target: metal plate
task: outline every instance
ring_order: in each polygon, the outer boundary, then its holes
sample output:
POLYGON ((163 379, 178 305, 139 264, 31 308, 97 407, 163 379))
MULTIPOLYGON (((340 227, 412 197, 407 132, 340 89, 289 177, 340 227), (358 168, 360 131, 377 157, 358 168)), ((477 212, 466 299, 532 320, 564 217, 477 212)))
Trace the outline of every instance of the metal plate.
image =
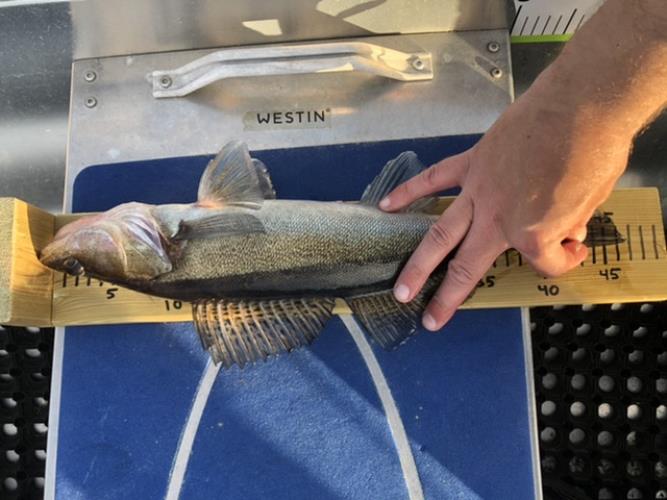
POLYGON ((483 133, 512 100, 512 89, 509 65, 509 43, 506 30, 493 31, 373 37, 372 43, 408 52, 420 50, 431 52, 435 79, 423 82, 396 82, 362 74, 323 74, 235 79, 213 84, 185 98, 155 99, 147 76, 154 70, 175 68, 204 55, 210 51, 194 51, 78 61, 74 63, 66 193, 80 171, 89 165, 214 153, 225 142, 233 138, 244 139, 252 150, 381 141, 400 139, 483 133), (299 112, 325 114, 325 122, 312 119, 301 128, 286 128, 278 124, 257 128, 248 126, 248 120, 260 113, 278 113, 299 112), (499 43, 499 50, 491 53, 486 47, 491 40, 499 43), (495 67, 502 73, 498 78, 491 75, 495 67))
POLYGON ((118 0, 111 2, 104 0, 89 0, 71 3, 75 59, 229 46, 321 39, 357 37, 403 33, 420 33, 463 30, 498 29, 508 28, 514 6, 507 0, 387 0, 376 1, 356 0, 247 0, 242 2, 213 0, 118 0))

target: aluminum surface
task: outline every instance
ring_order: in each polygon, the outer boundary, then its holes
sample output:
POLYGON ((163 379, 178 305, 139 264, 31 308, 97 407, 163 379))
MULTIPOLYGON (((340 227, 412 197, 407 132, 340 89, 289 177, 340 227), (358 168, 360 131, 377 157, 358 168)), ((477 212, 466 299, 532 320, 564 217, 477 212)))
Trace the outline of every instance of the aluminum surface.
POLYGON ((179 67, 211 51, 193 51, 77 61, 74 65, 67 179, 67 189, 81 169, 91 165, 145 159, 210 154, 231 138, 243 139, 254 150, 483 133, 511 101, 512 87, 509 64, 509 41, 505 30, 373 37, 372 43, 407 52, 425 51, 432 54, 434 79, 429 81, 399 82, 357 73, 263 77, 232 79, 210 85, 185 98, 156 100, 152 95, 151 72, 162 68, 179 67), (304 119, 298 124, 286 124, 289 113, 322 114, 324 120, 304 119), (255 126, 248 123, 258 115, 271 116, 271 123, 255 126), (486 46, 493 41, 500 43, 498 52, 490 52, 486 46), (503 70, 500 79, 491 75, 494 67, 503 70), (92 70, 96 75, 95 81, 86 81, 86 74, 92 70), (91 97, 98 102, 93 108, 85 106, 91 97))
POLYGON ((505 0, 299 0, 248 0, 241 2, 229 0, 102 0, 71 2, 75 59, 231 46, 310 40, 357 37, 382 34, 410 33, 507 28, 513 14, 513 4, 505 0))
MULTIPOLYGON (((173 70, 154 71, 152 74, 153 96, 159 98, 186 96, 216 81, 233 78, 260 76, 297 75, 301 74, 358 71, 401 81, 429 80, 433 78, 431 55, 426 52, 405 53, 370 43, 350 43, 346 41, 331 41, 333 42, 286 45, 250 47, 221 49, 173 70)), ((87 72, 84 77, 88 82, 93 72, 87 72)))

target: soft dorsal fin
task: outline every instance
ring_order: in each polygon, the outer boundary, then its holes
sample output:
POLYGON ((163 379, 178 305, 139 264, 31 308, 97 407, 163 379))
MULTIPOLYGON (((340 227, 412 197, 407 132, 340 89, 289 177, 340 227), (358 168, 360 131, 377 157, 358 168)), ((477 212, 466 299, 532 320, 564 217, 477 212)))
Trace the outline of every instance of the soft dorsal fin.
POLYGON ((200 183, 198 193, 198 205, 209 207, 219 207, 225 205, 237 205, 253 207, 259 207, 265 198, 275 198, 270 178, 266 169, 260 161, 251 159, 247 146, 239 141, 233 141, 226 144, 214 159, 209 164, 203 174, 200 183))
MULTIPOLYGON (((365 190, 361 198, 361 203, 368 205, 376 206, 383 198, 399 185, 422 172, 425 168, 413 151, 407 151, 402 153, 397 157, 386 164, 378 175, 365 190)), ((437 200, 436 198, 425 198, 415 202, 404 210, 412 212, 425 211, 431 207, 437 200)))

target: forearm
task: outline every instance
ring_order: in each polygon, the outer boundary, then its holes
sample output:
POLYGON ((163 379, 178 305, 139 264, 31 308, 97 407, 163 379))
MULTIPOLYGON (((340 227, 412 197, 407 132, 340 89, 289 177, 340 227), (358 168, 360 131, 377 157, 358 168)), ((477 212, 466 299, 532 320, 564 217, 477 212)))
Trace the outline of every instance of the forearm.
POLYGON ((577 128, 595 127, 597 134, 606 133, 612 136, 632 137, 667 104, 667 0, 607 0, 589 22, 574 36, 554 63, 536 81, 531 91, 535 100, 550 101, 549 106, 565 107, 577 123, 577 128))

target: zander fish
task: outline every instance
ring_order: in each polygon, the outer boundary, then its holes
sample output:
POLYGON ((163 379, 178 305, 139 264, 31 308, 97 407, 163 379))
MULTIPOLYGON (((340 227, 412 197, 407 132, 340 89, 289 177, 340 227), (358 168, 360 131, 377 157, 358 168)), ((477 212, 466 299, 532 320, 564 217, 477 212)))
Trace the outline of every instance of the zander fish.
MULTIPOLYGON (((392 286, 405 261, 416 248, 437 217, 426 213, 436 199, 422 199, 400 213, 385 213, 376 208, 377 203, 394 188, 425 169, 413 152, 405 152, 387 164, 356 203, 276 200, 270 177, 261 161, 252 159, 245 144, 232 141, 209 163, 201 179, 196 203, 155 205, 129 202, 97 215, 84 217, 62 228, 40 255, 41 262, 54 269, 76 275, 84 274, 155 296, 192 302, 194 320, 200 339, 216 363, 222 362, 225 367, 245 364, 306 345, 316 338, 332 314, 336 297, 343 299, 374 340, 386 349, 394 348, 416 332, 423 309, 443 277, 446 262, 437 269, 414 300, 406 304, 394 300, 392 286)), ((589 222, 587 245, 612 244, 623 240, 608 216, 596 216, 589 222)))
POLYGON ((77 275, 84 274, 155 296, 192 302, 194 321, 202 342, 215 362, 222 362, 225 367, 247 363, 308 344, 316 338, 332 314, 336 297, 344 299, 367 331, 383 348, 394 348, 417 330, 420 315, 440 280, 435 275, 411 304, 402 304, 393 299, 391 288, 402 266, 437 218, 424 212, 435 199, 423 199, 401 213, 384 213, 375 207, 381 198, 402 182, 424 170, 415 153, 407 151, 388 163, 366 190, 359 203, 277 200, 265 165, 251 157, 244 143, 231 142, 209 163, 201 179, 196 203, 156 205, 129 202, 97 215, 84 217, 62 228, 39 257, 50 268, 77 275))

